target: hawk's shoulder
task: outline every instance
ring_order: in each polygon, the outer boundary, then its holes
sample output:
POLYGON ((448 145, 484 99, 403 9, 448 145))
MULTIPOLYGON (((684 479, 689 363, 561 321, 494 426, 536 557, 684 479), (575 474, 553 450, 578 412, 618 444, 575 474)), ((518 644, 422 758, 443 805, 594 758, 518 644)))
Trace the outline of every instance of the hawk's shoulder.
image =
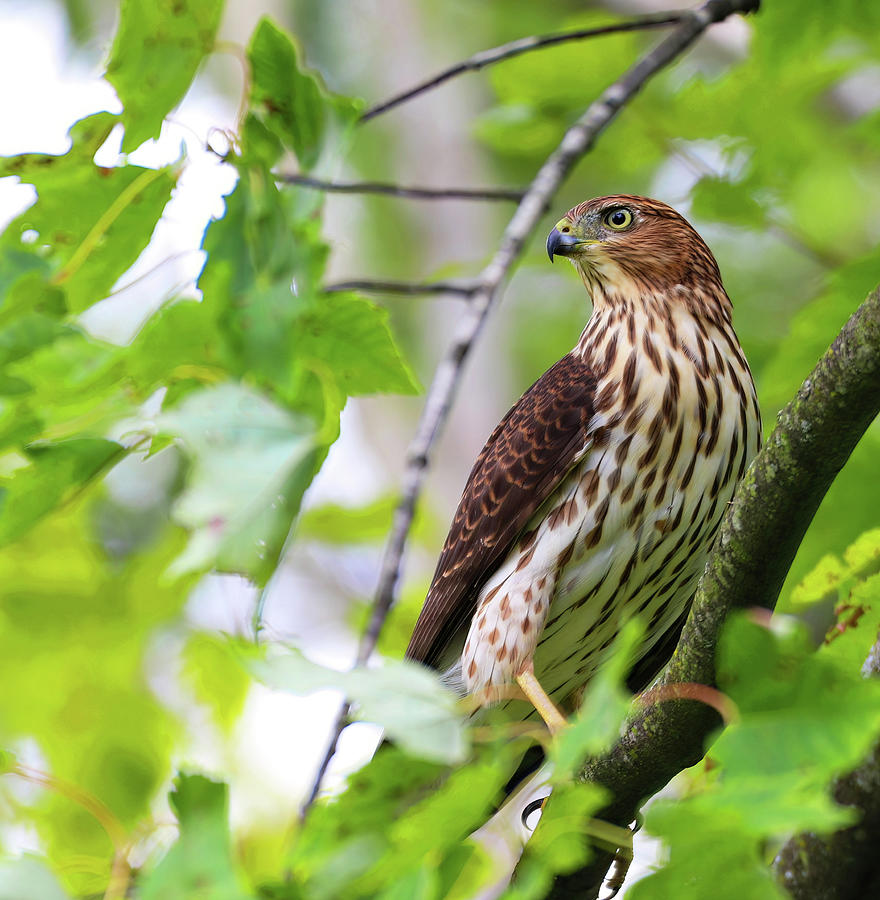
POLYGON ((406 657, 429 664, 435 663, 459 626, 473 615, 479 590, 510 549, 517 537, 589 443, 589 425, 593 412, 595 376, 579 356, 569 353, 537 380, 503 418, 485 444, 470 473, 440 557, 429 592, 407 649, 406 657))

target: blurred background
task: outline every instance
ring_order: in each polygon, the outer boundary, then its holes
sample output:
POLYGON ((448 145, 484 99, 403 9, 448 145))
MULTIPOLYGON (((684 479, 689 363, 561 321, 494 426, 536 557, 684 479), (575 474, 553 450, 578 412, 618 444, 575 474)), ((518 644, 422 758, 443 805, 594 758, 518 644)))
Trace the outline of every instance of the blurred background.
MULTIPOLYGON (((569 267, 547 263, 545 235, 565 210, 590 197, 619 192, 653 195, 687 214, 715 252, 735 308, 735 324, 756 377, 767 428, 880 273, 879 34, 845 3, 829 3, 806 12, 795 2, 767 2, 758 19, 716 25, 683 60, 655 80, 606 132, 560 192, 476 345, 448 424, 435 451, 396 607, 379 644, 383 653, 401 655, 467 472, 490 430, 525 388, 574 344, 590 311, 582 286, 569 267)), ((662 2, 509 1, 423 0, 228 0, 217 46, 160 136, 129 155, 129 162, 153 168, 182 158, 183 174, 149 246, 106 299, 88 308, 80 321, 95 338, 124 345, 169 297, 197 296, 203 231, 235 184, 235 171, 221 160, 243 98, 242 49, 262 14, 296 34, 306 64, 320 73, 330 90, 373 104, 480 50, 520 37, 601 23, 620 15, 662 9, 662 2)), ((123 778, 168 779, 164 760, 218 774, 230 782, 233 821, 243 839, 291 819, 321 757, 339 699, 332 691, 299 699, 246 681, 211 634, 251 635, 259 591, 238 575, 207 575, 193 585, 181 617, 141 626, 148 699, 139 708, 119 686, 119 703, 155 737, 156 771, 114 758, 111 767, 132 766, 123 778)), ((537 52, 455 80, 356 130, 349 153, 327 173, 340 180, 370 180, 431 187, 524 187, 582 108, 658 38, 650 33, 618 35, 537 52)), ((421 395, 350 398, 342 414, 341 433, 305 498, 302 525, 262 597, 264 637, 295 643, 321 664, 349 666, 375 583, 405 453, 423 403, 421 395)), ((117 4, 103 0, 0 2, 0 82, 8 86, 0 98, 0 155, 65 152, 70 124, 90 113, 121 108, 113 89, 102 77, 117 21, 117 4)), ((367 278, 429 280, 471 276, 487 262, 513 209, 512 203, 422 202, 374 196, 327 194, 323 232, 332 249, 327 281, 367 278)), ((794 609, 793 588, 826 554, 840 554, 857 535, 880 522, 880 430, 875 423, 835 484, 810 529, 783 592, 782 609, 794 609)), ((125 459, 104 478, 94 554, 122 558, 141 532, 166 519, 180 464, 172 452, 125 459)), ((460 298, 375 296, 390 311, 393 332, 421 385, 427 385, 466 302, 460 298)), ((19 812, 40 802, 33 784, 0 781, 0 841, 8 849, 44 849, 48 838, 19 812)), ((88 665, 88 647, 69 659, 39 660, 42 638, 36 623, 29 661, 34 689, 55 690, 46 673, 88 665)), ((347 728, 328 783, 332 786, 362 759, 371 739, 366 725, 347 728)), ((11 749, 32 766, 48 766, 40 735, 61 727, 57 710, 11 749)), ((0 221, 5 226, 34 200, 32 187, 0 178, 0 221)), ((28 593, 11 578, 4 588, 3 615, 20 617, 28 593)), ((119 152, 118 137, 100 150, 96 162, 111 165, 119 152)), ((74 615, 76 596, 58 588, 58 606, 74 615)), ((27 716, 7 710, 10 730, 19 736, 27 716)), ((89 704, 68 700, 67 714, 87 717, 89 704)), ((156 821, 171 822, 163 800, 155 801, 156 821)))

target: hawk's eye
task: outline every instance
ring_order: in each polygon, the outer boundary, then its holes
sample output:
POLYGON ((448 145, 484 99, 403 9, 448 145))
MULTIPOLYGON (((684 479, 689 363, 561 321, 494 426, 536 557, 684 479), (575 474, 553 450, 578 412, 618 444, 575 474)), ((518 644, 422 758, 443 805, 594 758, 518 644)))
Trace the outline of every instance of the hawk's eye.
POLYGON ((622 208, 617 208, 608 212, 604 217, 605 223, 612 229, 618 231, 624 230, 632 224, 633 218, 632 214, 629 210, 622 208))

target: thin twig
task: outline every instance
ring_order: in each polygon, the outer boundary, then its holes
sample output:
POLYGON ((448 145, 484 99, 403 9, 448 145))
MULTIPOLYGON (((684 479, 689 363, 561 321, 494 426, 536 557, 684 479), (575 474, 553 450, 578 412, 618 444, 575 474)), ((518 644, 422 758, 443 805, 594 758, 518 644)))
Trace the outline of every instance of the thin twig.
POLYGON ((687 12, 666 12, 655 14, 649 14, 609 25, 539 36, 525 37, 481 52, 442 71, 435 76, 369 109, 362 114, 360 121, 365 122, 400 105, 405 102, 465 72, 478 71, 488 66, 530 51, 572 41, 611 34, 669 26, 678 23, 687 12))
POLYGON ((433 188, 402 186, 393 183, 377 182, 336 182, 324 180, 301 174, 282 174, 274 176, 278 181, 334 193, 368 193, 422 200, 463 200, 519 202, 526 191, 519 189, 491 188, 487 189, 452 188, 433 188))
POLYGON ((703 703, 714 709, 721 717, 725 725, 738 721, 739 713, 737 706, 729 697, 717 689, 697 682, 675 682, 659 685, 640 694, 637 698, 637 702, 646 705, 673 700, 688 699, 703 703))
MULTIPOLYGON (((356 665, 363 665, 371 656, 393 601, 407 539, 433 447, 444 423, 462 375, 463 365, 509 272, 563 181, 578 161, 590 150, 598 136, 650 78, 682 54, 710 25, 735 13, 755 11, 759 0, 708 0, 701 7, 681 15, 678 27, 604 92, 567 131, 561 141, 536 174, 502 236, 499 248, 477 279, 479 285, 459 322, 457 331, 449 348, 437 367, 416 432, 407 452, 401 495, 394 514, 391 534, 383 557, 378 585, 370 619, 359 645, 356 665)), ((324 773, 335 751, 345 721, 341 716, 320 769, 324 773)), ((318 785, 309 794, 313 798, 318 794, 318 785)))
POLYGON ((426 282, 409 282, 359 279, 325 285, 322 290, 329 293, 356 291, 375 293, 387 293, 407 295, 442 294, 453 294, 465 296, 470 296, 477 292, 482 285, 475 280, 426 282))

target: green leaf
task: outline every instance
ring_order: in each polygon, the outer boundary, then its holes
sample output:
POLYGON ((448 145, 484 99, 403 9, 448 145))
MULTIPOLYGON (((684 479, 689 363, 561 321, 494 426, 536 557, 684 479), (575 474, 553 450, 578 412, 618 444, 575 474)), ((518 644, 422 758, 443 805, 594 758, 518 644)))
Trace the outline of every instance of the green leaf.
POLYGON ((338 795, 313 807, 292 849, 290 860, 290 868, 296 883, 308 885, 308 895, 318 900, 352 895, 351 884, 373 866, 389 846, 389 824, 414 802, 436 787, 444 772, 443 767, 408 755, 398 746, 384 744, 364 767, 349 777, 347 790, 338 795))
POLYGON ((616 637, 595 676, 589 681, 578 711, 566 729, 559 735, 551 747, 550 758, 553 763, 553 777, 556 782, 569 781, 586 758, 607 748, 619 735, 622 724, 630 708, 631 696, 624 686, 625 679, 639 644, 644 635, 644 624, 636 620, 629 620, 616 637))
POLYGON ((57 338, 72 333, 72 329, 60 323, 53 317, 37 313, 27 313, 18 317, 5 328, 0 331, 0 368, 5 367, 7 363, 22 359, 38 348, 51 343, 57 338))
MULTIPOLYGON (((294 152, 302 168, 308 170, 315 166, 335 122, 346 128, 355 122, 356 108, 350 101, 328 96, 315 76, 302 67, 297 49, 292 39, 265 16, 257 25, 248 48, 248 58, 251 69, 251 87, 250 106, 267 130, 294 152)), ((273 164, 272 154, 258 148, 266 143, 262 138, 252 152, 269 165, 273 164)), ((253 141, 256 132, 249 126, 247 134, 253 141)), ((252 149, 246 145, 245 156, 252 149)))
POLYGON ((26 450, 31 464, 17 470, 6 482, 0 481, 0 545, 15 540, 44 516, 121 458, 125 451, 117 442, 100 439, 80 438, 49 444, 33 445, 26 450))
POLYGON ((395 896, 397 885, 404 883, 434 887, 431 897, 441 896, 438 874, 447 882, 450 874, 448 861, 452 857, 460 860, 462 849, 469 846, 468 836, 490 816, 493 808, 500 799, 503 787, 522 752, 522 744, 508 741, 483 748, 467 766, 453 770, 443 782, 436 784, 415 803, 397 813, 384 830, 386 837, 384 852, 376 854, 372 865, 349 886, 349 895, 370 898, 378 896, 395 896), (441 860, 445 861, 431 880, 425 881, 426 867, 436 871, 441 860))
POLYGON ((723 766, 723 775, 715 806, 737 813, 756 836, 801 829, 828 830, 849 819, 849 812, 830 804, 827 787, 832 778, 856 766, 872 746, 880 729, 880 683, 860 677, 859 668, 845 669, 826 655, 813 653, 802 627, 791 627, 787 634, 777 635, 739 616, 726 625, 719 650, 719 684, 740 708, 740 721, 730 725, 710 748, 711 757, 723 766))
POLYGON ((35 153, 27 153, 12 157, 0 158, 0 176, 17 176, 22 182, 35 184, 41 176, 53 171, 57 174, 58 170, 89 167, 96 152, 105 143, 119 119, 118 115, 107 112, 100 112, 76 121, 67 132, 73 146, 66 153, 58 155, 35 153))
POLYGON ((250 896, 240 886, 231 859, 227 803, 228 787, 198 775, 179 775, 175 780, 175 787, 170 796, 171 805, 177 815, 180 832, 180 837, 153 871, 142 881, 140 894, 144 900, 190 900, 196 896, 203 900, 246 900, 250 896))
POLYGON ((861 669, 872 647, 880 635, 880 574, 875 574, 853 586, 844 602, 835 609, 837 620, 827 634, 820 652, 823 657, 836 661, 838 665, 848 671, 855 672, 861 669))
MULTIPOLYGON (((7 252, 19 249, 23 235, 29 234, 54 269, 52 284, 64 286, 66 307, 72 312, 80 312, 108 295, 114 283, 134 262, 146 246, 176 182, 176 174, 170 167, 156 170, 133 166, 102 168, 59 157, 57 162, 34 173, 30 178, 39 193, 39 200, 10 224, 2 238, 7 252)), ((42 299, 38 293, 33 301, 42 299)))
POLYGON ((122 0, 119 25, 107 67, 106 78, 114 87, 124 107, 122 116, 125 132, 122 148, 124 152, 132 151, 147 139, 158 137, 163 119, 184 97, 204 57, 212 51, 223 7, 223 0, 155 0, 145 3, 138 0, 122 0))
POLYGON ((607 792, 595 783, 569 783, 556 785, 543 811, 535 832, 526 845, 523 857, 517 867, 516 877, 504 895, 507 900, 539 900, 547 895, 555 875, 573 871, 584 864, 590 857, 590 817, 607 802, 607 792))
POLYGON ((669 849, 669 857, 661 869, 636 882, 626 894, 635 900, 659 900, 673 896, 678 900, 703 900, 707 897, 719 900, 784 900, 787 896, 775 883, 759 854, 754 839, 742 830, 736 816, 713 811, 694 811, 689 804, 662 800, 651 805, 645 815, 645 827, 648 832, 663 839, 669 849))
POLYGON ((342 391, 349 396, 382 393, 412 394, 418 392, 419 386, 395 344, 389 328, 387 311, 362 298, 343 294, 323 294, 299 317, 300 330, 296 347, 302 364, 306 367, 327 367, 342 391))
POLYGON ((312 663, 296 650, 288 649, 284 654, 251 664, 251 670, 257 678, 271 687, 306 695, 325 688, 338 690, 357 704, 357 719, 382 725, 389 737, 414 756, 434 762, 461 762, 467 751, 467 743, 456 695, 441 684, 438 676, 419 665, 400 660, 386 660, 380 668, 359 668, 344 673, 312 663))
POLYGON ((823 557, 816 566, 801 582, 792 592, 790 597, 782 607, 780 611, 787 612, 802 610, 822 602, 837 599, 842 585, 848 574, 848 570, 838 557, 830 554, 823 557))
POLYGON ((178 437, 192 460, 193 469, 174 508, 175 519, 193 531, 189 545, 172 569, 176 574, 210 568, 247 573, 262 584, 273 571, 303 493, 313 475, 318 444, 312 422, 280 408, 259 393, 239 385, 225 384, 193 392, 178 407, 162 413, 154 422, 158 432, 178 437))
MULTIPOLYGON (((253 373, 262 385, 292 407, 306 411, 325 421, 335 420, 346 396, 392 391, 411 394, 417 387, 391 336, 386 311, 359 297, 321 293, 320 286, 328 249, 321 237, 319 222, 301 209, 297 196, 278 190, 270 174, 247 167, 234 193, 226 199, 226 215, 208 229, 204 247, 210 258, 199 281, 207 308, 218 321, 227 366, 242 374, 253 373)), ((335 421, 327 430, 335 434, 335 421)))

